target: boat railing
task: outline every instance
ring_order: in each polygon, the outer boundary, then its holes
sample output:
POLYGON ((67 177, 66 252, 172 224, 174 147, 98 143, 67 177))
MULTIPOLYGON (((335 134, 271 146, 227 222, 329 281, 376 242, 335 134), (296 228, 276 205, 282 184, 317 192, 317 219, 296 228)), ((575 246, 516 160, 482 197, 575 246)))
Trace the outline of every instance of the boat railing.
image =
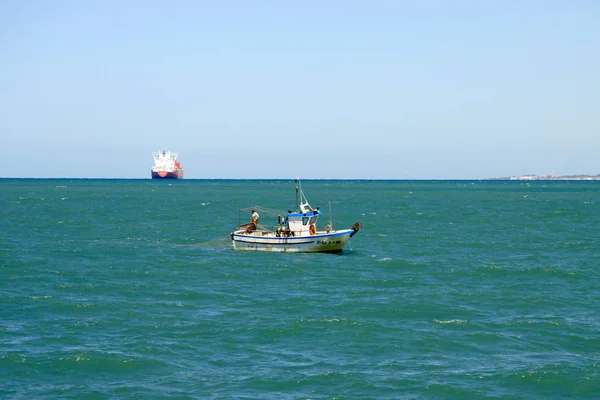
POLYGON ((263 235, 274 234, 279 237, 295 237, 302 236, 305 232, 296 230, 292 230, 288 227, 284 225, 273 225, 267 226, 259 224, 256 225, 252 223, 244 223, 246 224, 241 224, 237 227, 237 231, 242 231, 247 234, 256 235, 263 235))

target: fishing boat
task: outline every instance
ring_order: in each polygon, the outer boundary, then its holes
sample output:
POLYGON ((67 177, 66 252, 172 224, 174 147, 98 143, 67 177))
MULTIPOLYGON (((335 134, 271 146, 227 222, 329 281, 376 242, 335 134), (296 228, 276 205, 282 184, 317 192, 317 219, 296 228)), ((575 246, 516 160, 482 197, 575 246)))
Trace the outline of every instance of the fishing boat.
POLYGON ((319 207, 313 209, 308 202, 301 188, 300 181, 296 178, 296 209, 285 212, 280 212, 257 206, 249 207, 240 209, 240 217, 252 212, 252 223, 238 224, 231 234, 232 243, 234 250, 251 251, 284 252, 312 252, 341 253, 348 242, 362 228, 362 223, 356 222, 350 229, 333 230, 330 211, 330 223, 322 230, 317 229, 317 222, 322 213, 319 207), (259 224, 259 215, 274 217, 274 224, 269 227, 259 224))
POLYGON ((161 151, 153 153, 154 163, 151 170, 151 175, 152 179, 183 179, 184 171, 182 166, 178 160, 178 154, 167 150, 161 150, 161 151))

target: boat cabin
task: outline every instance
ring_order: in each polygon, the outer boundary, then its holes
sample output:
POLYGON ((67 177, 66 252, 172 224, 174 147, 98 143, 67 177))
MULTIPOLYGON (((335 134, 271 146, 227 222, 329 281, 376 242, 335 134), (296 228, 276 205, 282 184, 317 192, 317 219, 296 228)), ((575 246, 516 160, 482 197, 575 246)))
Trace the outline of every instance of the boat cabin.
POLYGON ((313 210, 308 204, 302 204, 300 208, 300 212, 289 212, 283 221, 281 221, 282 225, 294 234, 294 236, 301 236, 314 235, 316 232, 317 221, 321 212, 318 208, 313 210))

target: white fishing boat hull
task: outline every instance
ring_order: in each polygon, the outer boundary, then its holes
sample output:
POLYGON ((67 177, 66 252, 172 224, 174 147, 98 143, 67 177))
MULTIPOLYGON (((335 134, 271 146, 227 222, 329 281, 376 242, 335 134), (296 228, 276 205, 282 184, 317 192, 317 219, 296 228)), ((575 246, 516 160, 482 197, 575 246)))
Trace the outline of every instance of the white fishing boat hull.
POLYGON ((352 237, 359 230, 351 229, 346 229, 328 232, 318 232, 313 235, 283 237, 277 236, 277 232, 272 232, 256 231, 249 233, 244 230, 239 230, 232 233, 233 250, 252 251, 281 252, 310 252, 341 253, 344 247, 352 237))
POLYGON ((322 213, 319 207, 315 208, 311 207, 304 194, 297 178, 296 183, 296 209, 285 212, 280 212, 256 206, 239 209, 240 213, 251 212, 251 223, 238 224, 231 234, 233 250, 250 251, 281 252, 299 253, 304 252, 341 253, 348 242, 362 227, 362 223, 356 222, 350 229, 332 230, 332 219, 324 230, 318 230, 317 223, 322 213), (267 214, 277 218, 277 225, 267 226, 261 225, 259 213, 267 214))

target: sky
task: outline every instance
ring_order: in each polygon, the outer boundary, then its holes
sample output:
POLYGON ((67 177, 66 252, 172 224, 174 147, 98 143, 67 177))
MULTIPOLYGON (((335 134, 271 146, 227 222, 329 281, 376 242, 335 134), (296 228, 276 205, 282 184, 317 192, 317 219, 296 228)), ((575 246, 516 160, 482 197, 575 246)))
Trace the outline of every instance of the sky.
POLYGON ((75 0, 0 0, 0 137, 4 150, 0 178, 150 178, 152 153, 165 148, 178 153, 188 179, 478 179, 530 174, 600 175, 600 2, 593 0, 514 0, 332 1, 75 0))

